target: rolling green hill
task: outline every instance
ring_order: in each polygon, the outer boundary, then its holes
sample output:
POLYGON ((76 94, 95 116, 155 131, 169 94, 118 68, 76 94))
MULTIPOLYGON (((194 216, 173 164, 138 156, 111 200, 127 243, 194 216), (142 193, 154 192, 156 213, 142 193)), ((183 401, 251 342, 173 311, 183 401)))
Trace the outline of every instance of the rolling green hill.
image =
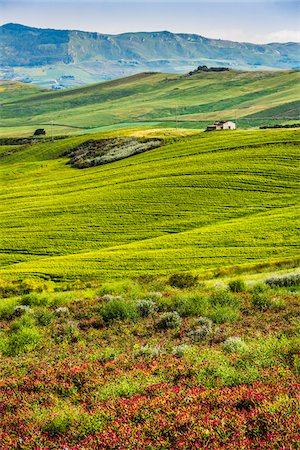
POLYGON ((23 79, 47 87, 54 85, 68 87, 95 82, 151 70, 178 73, 186 72, 202 64, 250 70, 299 69, 299 43, 273 43, 264 45, 212 39, 193 34, 175 34, 167 31, 130 33, 111 35, 71 30, 39 29, 11 23, 0 26, 0 51, 3 74, 12 79, 23 79))
POLYGON ((85 135, 31 145, 17 145, 2 146, 1 183, 1 219, 3 230, 2 276, 20 277, 26 274, 48 276, 53 278, 108 277, 134 276, 144 273, 165 274, 181 270, 210 273, 225 272, 234 266, 239 270, 288 264, 295 267, 299 262, 299 237, 297 233, 297 206, 299 202, 299 172, 298 168, 300 135, 296 129, 202 133, 174 130, 160 130, 129 129, 125 131, 85 135), (115 135, 148 136, 165 138, 163 146, 129 158, 102 166, 79 170, 67 166, 68 159, 59 155, 89 139, 98 139, 115 135))
POLYGON ((232 119, 238 121, 238 127, 250 127, 288 121, 296 122, 299 118, 300 101, 299 88, 300 82, 299 71, 251 72, 228 71, 218 73, 200 72, 182 76, 158 73, 145 73, 125 78, 75 89, 57 92, 47 91, 25 85, 4 82, 0 91, 0 99, 2 106, 1 122, 3 135, 33 133, 34 127, 43 126, 50 134, 50 123, 54 123, 54 134, 81 132, 80 130, 67 127, 77 127, 90 130, 106 127, 142 125, 178 126, 200 128, 218 119, 232 119))

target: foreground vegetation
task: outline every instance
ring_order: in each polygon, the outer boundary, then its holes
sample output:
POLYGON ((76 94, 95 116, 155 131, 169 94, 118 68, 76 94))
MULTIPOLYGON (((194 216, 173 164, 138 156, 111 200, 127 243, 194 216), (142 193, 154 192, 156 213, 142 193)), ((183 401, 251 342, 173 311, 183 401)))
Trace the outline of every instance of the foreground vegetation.
POLYGON ((300 275, 296 273, 270 279, 266 282, 247 284, 241 279, 232 279, 227 286, 212 289, 202 284, 191 274, 175 274, 167 280, 151 277, 98 285, 40 283, 28 278, 16 287, 16 295, 3 298, 0 303, 0 350, 2 355, 1 378, 1 419, 0 429, 1 449, 117 449, 182 449, 199 448, 222 449, 297 449, 300 441, 299 430, 300 411, 299 394, 300 356, 299 287, 300 275))

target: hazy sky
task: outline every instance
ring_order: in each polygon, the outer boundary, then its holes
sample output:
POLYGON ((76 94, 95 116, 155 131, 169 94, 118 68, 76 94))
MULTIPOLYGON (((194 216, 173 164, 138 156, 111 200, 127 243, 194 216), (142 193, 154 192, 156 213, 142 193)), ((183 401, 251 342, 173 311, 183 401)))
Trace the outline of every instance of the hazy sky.
POLYGON ((0 13, 1 23, 13 22, 43 28, 77 29, 115 34, 130 31, 149 31, 168 30, 173 32, 194 33, 209 37, 261 43, 274 42, 300 41, 300 0, 236 0, 235 2, 226 0, 197 0, 191 1, 167 0, 163 1, 157 0, 86 0, 0 0, 0 13))

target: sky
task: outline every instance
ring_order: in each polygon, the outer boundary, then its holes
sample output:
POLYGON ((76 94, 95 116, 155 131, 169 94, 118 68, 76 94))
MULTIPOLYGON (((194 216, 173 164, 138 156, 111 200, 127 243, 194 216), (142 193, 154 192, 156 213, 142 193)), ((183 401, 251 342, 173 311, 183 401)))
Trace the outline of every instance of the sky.
POLYGON ((166 30, 178 33, 194 33, 207 37, 258 43, 300 41, 300 0, 195 0, 191 1, 167 0, 86 0, 0 0, 0 24, 11 22, 42 28, 73 29, 111 34, 141 31, 159 31, 166 30))

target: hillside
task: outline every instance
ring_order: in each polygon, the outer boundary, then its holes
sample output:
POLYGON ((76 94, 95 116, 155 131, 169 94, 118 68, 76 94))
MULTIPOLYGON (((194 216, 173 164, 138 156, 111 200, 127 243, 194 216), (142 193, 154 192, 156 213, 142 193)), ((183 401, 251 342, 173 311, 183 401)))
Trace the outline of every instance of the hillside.
POLYGON ((165 274, 180 270, 193 270, 197 273, 215 274, 232 270, 241 270, 299 264, 299 238, 296 227, 299 192, 299 173, 296 162, 299 158, 299 132, 295 130, 271 130, 206 133, 186 132, 186 137, 176 137, 178 131, 158 130, 131 129, 126 131, 86 135, 30 145, 2 145, 1 192, 1 219, 3 230, 2 276, 18 277, 27 274, 37 274, 54 278, 109 277, 135 276, 145 273, 165 274), (68 158, 59 155, 87 140, 118 135, 159 137, 165 140, 162 146, 124 160, 97 167, 79 170, 67 166, 68 158))
POLYGON ((56 92, 44 90, 19 83, 3 82, 0 92, 0 99, 2 106, 1 122, 3 135, 33 133, 35 127, 44 126, 50 134, 50 123, 54 123, 54 134, 81 132, 67 127, 77 127, 89 130, 97 128, 116 126, 152 125, 202 128, 209 123, 218 119, 236 119, 239 127, 250 127, 290 121, 293 123, 299 119, 299 87, 300 71, 248 72, 230 70, 218 73, 201 71, 185 75, 180 75, 157 73, 143 73, 129 77, 79 88, 56 92), (62 127, 57 125, 67 125, 62 127))
POLYGON ((47 87, 54 86, 69 87, 133 74, 145 71, 165 71, 177 73, 186 72, 202 64, 213 66, 226 66, 236 69, 299 69, 299 43, 274 43, 263 45, 227 41, 207 38, 193 34, 174 34, 167 31, 142 33, 126 33, 119 35, 110 35, 70 30, 39 29, 17 24, 6 24, 0 27, 1 46, 0 46, 2 73, 5 78, 25 80, 47 87))

